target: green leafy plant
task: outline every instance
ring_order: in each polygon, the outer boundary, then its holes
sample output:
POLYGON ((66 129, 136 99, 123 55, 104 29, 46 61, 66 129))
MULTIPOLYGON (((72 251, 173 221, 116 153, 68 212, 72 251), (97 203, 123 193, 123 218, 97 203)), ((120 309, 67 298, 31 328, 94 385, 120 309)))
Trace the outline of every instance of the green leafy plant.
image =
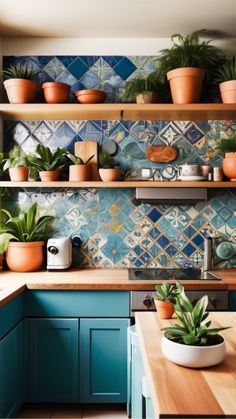
POLYGON ((173 34, 171 38, 173 44, 172 47, 161 50, 161 53, 158 60, 159 64, 159 68, 160 74, 164 77, 167 72, 176 68, 185 67, 193 67, 204 68, 206 71, 215 69, 215 65, 219 63, 222 58, 222 54, 220 50, 216 47, 210 44, 211 41, 206 41, 200 42, 199 37, 203 30, 199 31, 196 31, 188 35, 184 36, 180 34, 173 34))
POLYGON ((7 160, 6 158, 3 166, 3 170, 5 171, 10 168, 15 168, 21 166, 27 166, 28 168, 29 162, 28 157, 21 147, 19 146, 14 146, 14 148, 13 149, 9 151, 7 160))
POLYGON ((159 80, 158 81, 158 76, 156 72, 154 72, 145 78, 136 77, 131 80, 127 81, 124 87, 124 91, 123 98, 126 101, 135 101, 137 94, 151 92, 157 92, 160 85, 161 84, 159 80))
POLYGON ((0 209, 1 213, 5 215, 6 219, 5 224, 0 226, 0 253, 4 253, 6 250, 9 241, 28 242, 45 241, 53 234, 54 230, 52 224, 54 220, 54 216, 47 215, 40 217, 37 214, 37 204, 35 203, 26 211, 20 211, 18 215, 14 216, 8 211, 4 209, 0 209))
POLYGON ((230 56, 232 57, 228 57, 224 63, 222 65, 216 74, 216 83, 219 83, 232 80, 236 80, 236 56, 230 56))
POLYGON ((10 65, 8 69, 3 70, 4 78, 7 79, 17 78, 22 79, 32 80, 38 73, 38 71, 36 70, 31 66, 28 67, 27 65, 21 63, 17 63, 17 64, 10 65))
POLYGON ((234 133, 230 138, 226 139, 224 138, 217 141, 216 150, 220 152, 236 152, 236 133, 234 133))
POLYGON ((160 285, 156 285, 155 288, 156 292, 155 297, 157 300, 164 301, 169 301, 173 303, 175 303, 176 299, 177 296, 180 295, 183 290, 181 283, 177 282, 177 284, 174 284, 164 283, 160 285))
POLYGON ((203 346, 214 345, 222 342, 223 338, 218 334, 220 331, 228 329, 228 327, 220 328, 211 328, 211 321, 206 321, 209 314, 206 310, 208 303, 208 295, 203 296, 194 306, 184 292, 183 290, 180 295, 176 297, 175 312, 180 324, 175 324, 172 326, 163 328, 165 337, 170 340, 181 344, 199 346, 203 346))
POLYGON ((113 168, 118 165, 117 164, 112 156, 110 156, 110 154, 105 151, 101 151, 99 154, 99 167, 102 168, 106 169, 107 168, 113 168))
POLYGON ((72 163, 76 165, 78 164, 85 165, 87 164, 93 159, 94 155, 90 156, 87 160, 83 160, 83 159, 68 152, 67 155, 67 156, 71 161, 72 163))
POLYGON ((52 152, 49 147, 46 147, 40 144, 37 145, 36 151, 37 155, 35 156, 30 157, 30 161, 31 165, 37 169, 39 171, 47 171, 58 170, 62 169, 65 165, 65 163, 62 163, 61 159, 67 155, 67 150, 64 148, 57 148, 55 152, 52 152))

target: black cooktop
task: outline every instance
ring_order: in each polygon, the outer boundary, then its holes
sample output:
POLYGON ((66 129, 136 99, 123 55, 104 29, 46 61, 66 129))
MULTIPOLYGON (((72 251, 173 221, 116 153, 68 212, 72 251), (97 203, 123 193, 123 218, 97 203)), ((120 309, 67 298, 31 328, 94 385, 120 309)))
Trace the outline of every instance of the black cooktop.
POLYGON ((171 269, 167 268, 167 269, 162 268, 140 269, 129 269, 129 280, 152 280, 157 281, 180 280, 220 280, 220 278, 208 271, 203 271, 199 269, 171 269))

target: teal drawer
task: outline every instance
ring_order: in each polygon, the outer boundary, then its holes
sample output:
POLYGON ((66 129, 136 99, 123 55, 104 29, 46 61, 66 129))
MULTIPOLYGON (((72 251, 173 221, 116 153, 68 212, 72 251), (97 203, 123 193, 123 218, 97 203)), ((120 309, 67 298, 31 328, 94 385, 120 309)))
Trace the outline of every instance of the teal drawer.
POLYGON ((25 316, 34 317, 100 317, 129 317, 130 312, 129 291, 72 291, 50 290, 41 291, 28 291, 25 296, 25 316))

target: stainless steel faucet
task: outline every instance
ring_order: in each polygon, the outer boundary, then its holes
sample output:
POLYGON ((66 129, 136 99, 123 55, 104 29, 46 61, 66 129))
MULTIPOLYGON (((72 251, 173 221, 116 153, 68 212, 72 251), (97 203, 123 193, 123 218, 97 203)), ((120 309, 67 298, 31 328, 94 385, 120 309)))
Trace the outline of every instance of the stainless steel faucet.
POLYGON ((213 253, 212 238, 208 236, 204 238, 204 246, 203 265, 203 271, 207 271, 212 269, 213 267, 213 253))

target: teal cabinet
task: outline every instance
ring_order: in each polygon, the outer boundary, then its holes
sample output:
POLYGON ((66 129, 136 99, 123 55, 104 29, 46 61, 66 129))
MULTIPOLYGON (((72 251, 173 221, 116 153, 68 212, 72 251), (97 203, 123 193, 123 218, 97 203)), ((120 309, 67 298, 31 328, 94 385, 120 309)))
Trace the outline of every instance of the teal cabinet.
POLYGON ((229 310, 232 311, 236 311, 236 291, 229 291, 229 310))
POLYGON ((22 403, 22 364, 23 342, 23 327, 22 322, 16 326, 4 337, 0 340, 0 417, 3 418, 14 417, 22 403))
POLYGON ((127 403, 127 328, 129 325, 129 319, 81 319, 80 326, 80 401, 84 403, 127 403))
POLYGON ((78 342, 79 324, 78 319, 60 319, 51 318, 47 319, 27 319, 25 326, 26 357, 28 365, 27 402, 78 402, 78 378, 79 374, 78 367, 78 342))

